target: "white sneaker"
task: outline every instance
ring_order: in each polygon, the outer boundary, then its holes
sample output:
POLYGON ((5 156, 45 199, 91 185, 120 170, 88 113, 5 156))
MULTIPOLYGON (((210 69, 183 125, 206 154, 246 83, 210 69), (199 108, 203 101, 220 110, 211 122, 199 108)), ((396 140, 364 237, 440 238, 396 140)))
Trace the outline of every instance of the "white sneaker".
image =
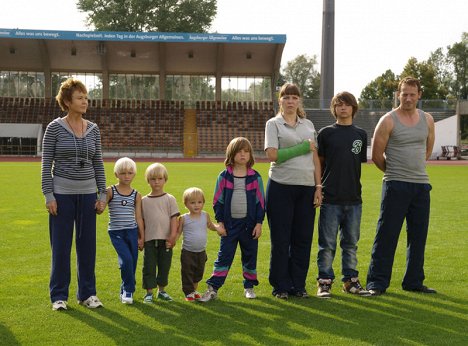
POLYGON ((130 292, 126 292, 125 289, 121 295, 121 302, 124 304, 133 304, 133 294, 130 292))
POLYGON ((244 289, 244 294, 247 299, 255 299, 257 297, 255 293, 253 288, 248 288, 244 289))
POLYGON ((198 299, 198 302, 207 302, 211 300, 213 300, 217 298, 217 292, 212 286, 208 285, 208 290, 204 293, 200 299, 198 299))
POLYGON ((67 310, 67 301, 58 300, 58 301, 53 302, 52 306, 52 310, 56 311, 63 310, 67 310))
POLYGON ((317 297, 321 298, 325 298, 327 299, 331 297, 331 290, 333 282, 333 280, 329 279, 319 279, 317 282, 318 289, 317 292, 317 297))
POLYGON ((88 308, 93 309, 101 307, 103 307, 103 305, 97 296, 91 296, 86 299, 87 300, 82 301, 78 301, 79 304, 87 307, 88 308))

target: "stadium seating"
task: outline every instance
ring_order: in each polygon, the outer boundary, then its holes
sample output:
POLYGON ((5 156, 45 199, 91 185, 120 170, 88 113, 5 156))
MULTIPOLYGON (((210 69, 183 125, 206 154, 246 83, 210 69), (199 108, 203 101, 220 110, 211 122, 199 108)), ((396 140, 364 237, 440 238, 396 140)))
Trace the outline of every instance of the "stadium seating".
POLYGON ((224 102, 202 101, 196 103, 197 119, 198 147, 199 154, 216 154, 223 153, 231 139, 240 136, 248 138, 251 142, 255 152, 263 152, 264 138, 264 130, 266 121, 274 115, 273 102, 224 102))
MULTIPOLYGON (((101 130, 103 151, 118 154, 122 152, 135 153, 182 152, 183 146, 183 125, 184 109, 183 102, 167 101, 107 100, 90 100, 86 118, 97 123, 101 130)), ((65 114, 54 99, 14 98, 2 97, 0 101, 0 123, 41 123, 44 129, 50 121, 65 114)))
MULTIPOLYGON (((85 117, 98 124, 101 130, 103 151, 110 156, 148 154, 155 156, 162 154, 174 154, 182 156, 184 152, 184 132, 193 133, 193 130, 184 129, 184 103, 180 101, 148 100, 127 100, 115 99, 109 100, 91 99, 89 103, 88 112, 85 117)), ((255 152, 263 154, 265 122, 275 115, 273 102, 241 102, 197 101, 196 106, 196 151, 198 156, 223 156, 230 139, 240 136, 247 137, 251 142, 255 152)), ((55 99, 10 97, 0 97, 0 123, 42 124, 44 129, 51 120, 64 115, 55 99)), ((366 131, 370 142, 376 124, 385 111, 372 111, 363 109, 358 111, 354 123, 366 131)), ((307 110, 307 116, 314 124, 317 131, 335 121, 328 110, 307 110)), ((453 111, 432 113, 436 121, 453 115, 453 111)))

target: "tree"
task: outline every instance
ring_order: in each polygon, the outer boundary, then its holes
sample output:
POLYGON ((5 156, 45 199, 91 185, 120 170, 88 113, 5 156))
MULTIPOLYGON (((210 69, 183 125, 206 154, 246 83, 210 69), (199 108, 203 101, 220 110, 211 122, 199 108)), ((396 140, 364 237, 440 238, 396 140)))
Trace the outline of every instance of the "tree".
POLYGON ((400 76, 396 76, 389 70, 379 77, 372 81, 362 90, 360 98, 361 105, 366 100, 381 100, 385 98, 392 99, 392 84, 396 90, 398 79, 409 76, 417 78, 421 81, 424 99, 449 99, 457 98, 468 99, 468 32, 463 32, 461 41, 452 45, 447 47, 447 53, 444 53, 444 49, 439 48, 432 52, 427 61, 418 62, 416 58, 413 57, 409 59, 400 76), (393 79, 395 83, 387 83, 393 79))
POLYGON ((408 61, 401 74, 400 78, 408 77, 409 76, 414 77, 420 80, 424 99, 445 99, 447 95, 447 91, 443 89, 443 86, 439 85, 436 79, 436 72, 434 66, 425 61, 418 62, 416 58, 411 57, 408 61))
POLYGON ((428 64, 432 65, 434 69, 435 74, 435 78, 438 84, 439 88, 441 92, 449 97, 453 96, 451 92, 453 83, 452 70, 451 64, 449 60, 444 52, 442 48, 438 48, 433 53, 432 51, 428 60, 427 59, 428 64))
POLYGON ((286 83, 286 79, 284 75, 280 72, 279 71, 278 76, 276 82, 276 88, 278 91, 280 87, 286 83))
POLYGON ((249 87, 250 94, 252 95, 252 99, 255 101, 266 101, 271 100, 271 87, 272 83, 270 78, 263 78, 260 82, 256 82, 252 83, 249 87))
POLYGON ((464 32, 462 35, 462 41, 447 47, 448 51, 447 56, 448 59, 452 65, 455 77, 453 85, 453 91, 455 95, 459 98, 464 99, 468 99, 468 33, 464 32))
POLYGON ((384 108, 389 102, 390 99, 390 106, 394 97, 394 93, 397 89, 398 83, 398 77, 390 69, 369 83, 362 91, 360 97, 360 101, 361 107, 365 107, 370 105, 365 101, 373 100, 378 101, 384 108))
POLYGON ((102 0, 78 0, 77 7, 81 12, 87 13, 87 23, 88 27, 94 26, 97 31, 118 31, 141 32, 148 31, 171 32, 206 32, 209 28, 217 12, 217 5, 216 0, 114 0, 110 1, 102 0))
POLYGON ((320 74, 314 67, 317 63, 317 59, 316 55, 310 57, 304 54, 302 54, 287 63, 282 73, 286 81, 296 84, 300 89, 303 94, 303 98, 308 99, 319 99, 320 81, 320 74))

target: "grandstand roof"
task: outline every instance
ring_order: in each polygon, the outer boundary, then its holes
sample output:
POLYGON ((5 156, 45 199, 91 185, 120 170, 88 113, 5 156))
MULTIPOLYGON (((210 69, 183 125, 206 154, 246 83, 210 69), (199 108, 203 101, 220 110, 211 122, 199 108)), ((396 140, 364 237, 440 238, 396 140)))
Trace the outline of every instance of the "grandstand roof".
POLYGON ((31 71, 55 71, 154 74, 166 74, 236 76, 271 76, 279 72, 283 49, 286 42, 286 35, 228 34, 218 34, 141 32, 60 31, 42 30, 0 29, 0 70, 31 71))

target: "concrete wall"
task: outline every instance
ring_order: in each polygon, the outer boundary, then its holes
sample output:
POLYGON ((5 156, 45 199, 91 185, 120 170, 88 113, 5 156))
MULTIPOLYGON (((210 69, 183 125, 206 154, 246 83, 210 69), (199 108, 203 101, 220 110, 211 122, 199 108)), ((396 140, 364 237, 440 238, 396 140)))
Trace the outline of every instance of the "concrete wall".
POLYGON ((456 147, 458 144, 458 135, 457 131, 458 127, 458 114, 453 116, 436 122, 435 125, 435 140, 434 147, 431 159, 436 159, 436 157, 441 155, 442 151, 441 146, 451 145, 456 147))

